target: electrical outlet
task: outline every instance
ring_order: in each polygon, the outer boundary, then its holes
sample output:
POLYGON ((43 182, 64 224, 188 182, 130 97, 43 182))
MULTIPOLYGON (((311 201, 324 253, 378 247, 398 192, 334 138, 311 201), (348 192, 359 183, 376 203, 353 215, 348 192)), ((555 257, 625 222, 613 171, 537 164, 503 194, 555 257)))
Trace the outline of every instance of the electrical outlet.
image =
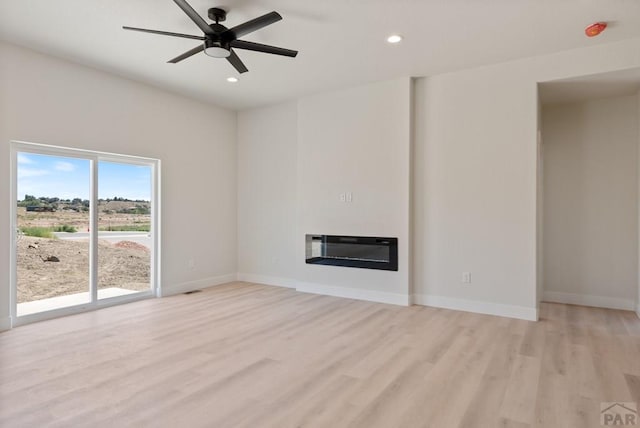
POLYGON ((471 276, 470 272, 463 272, 462 275, 462 283, 468 284, 471 283, 471 276))
POLYGON ((189 259, 187 263, 187 265, 189 269, 193 269, 195 266, 195 260, 193 259, 189 259))
POLYGON ((351 192, 347 192, 346 195, 346 202, 352 202, 353 199, 352 194, 351 192))
POLYGON ((341 193, 340 196, 340 201, 342 202, 346 202, 346 195, 345 193, 341 193))

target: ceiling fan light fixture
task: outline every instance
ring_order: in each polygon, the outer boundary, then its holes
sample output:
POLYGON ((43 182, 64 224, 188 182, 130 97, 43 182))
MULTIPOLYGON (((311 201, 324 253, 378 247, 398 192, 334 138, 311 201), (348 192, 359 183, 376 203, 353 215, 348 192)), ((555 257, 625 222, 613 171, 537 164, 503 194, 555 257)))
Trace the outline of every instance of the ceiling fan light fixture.
POLYGON ((216 58, 226 58, 231 55, 230 48, 224 47, 222 43, 218 41, 215 41, 207 39, 204 44, 204 53, 209 56, 216 58))

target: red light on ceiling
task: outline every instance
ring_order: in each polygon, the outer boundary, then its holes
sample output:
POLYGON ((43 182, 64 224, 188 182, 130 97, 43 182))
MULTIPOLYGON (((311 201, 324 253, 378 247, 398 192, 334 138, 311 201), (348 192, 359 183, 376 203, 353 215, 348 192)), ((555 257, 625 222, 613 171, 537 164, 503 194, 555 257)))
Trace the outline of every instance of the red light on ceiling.
POLYGON ((585 32, 586 36, 589 37, 593 37, 597 36, 603 32, 607 27, 607 23, 605 22, 597 22, 586 27, 585 32))

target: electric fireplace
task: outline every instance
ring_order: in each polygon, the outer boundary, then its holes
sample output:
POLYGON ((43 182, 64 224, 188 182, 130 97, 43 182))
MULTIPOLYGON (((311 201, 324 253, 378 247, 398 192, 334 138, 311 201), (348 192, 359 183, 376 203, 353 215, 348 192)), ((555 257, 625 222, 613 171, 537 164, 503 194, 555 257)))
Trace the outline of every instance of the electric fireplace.
POLYGON ((398 271, 398 251, 397 238, 385 237, 350 236, 328 235, 314 235, 306 234, 306 264, 327 265, 395 271, 398 271))

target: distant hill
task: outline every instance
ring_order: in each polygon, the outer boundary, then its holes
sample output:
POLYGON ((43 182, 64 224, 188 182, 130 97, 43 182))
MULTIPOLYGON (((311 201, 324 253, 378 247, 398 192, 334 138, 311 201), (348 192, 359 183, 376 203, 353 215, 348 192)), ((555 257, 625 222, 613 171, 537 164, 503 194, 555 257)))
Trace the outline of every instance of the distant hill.
POLYGON ((143 201, 134 202, 136 201, 117 201, 113 200, 109 201, 99 200, 98 203, 98 208, 99 212, 109 213, 107 212, 121 213, 130 212, 142 214, 148 214, 150 211, 150 202, 143 201))
MULTIPOLYGON (((25 195, 25 199, 17 202, 17 207, 26 207, 28 211, 42 212, 51 211, 69 211, 84 212, 89 211, 90 201, 77 198, 70 200, 62 200, 56 197, 42 197, 36 198, 29 195, 25 195)), ((137 201, 127 200, 123 198, 116 198, 112 199, 98 199, 98 213, 119 213, 150 214, 150 202, 146 201, 137 201)))

